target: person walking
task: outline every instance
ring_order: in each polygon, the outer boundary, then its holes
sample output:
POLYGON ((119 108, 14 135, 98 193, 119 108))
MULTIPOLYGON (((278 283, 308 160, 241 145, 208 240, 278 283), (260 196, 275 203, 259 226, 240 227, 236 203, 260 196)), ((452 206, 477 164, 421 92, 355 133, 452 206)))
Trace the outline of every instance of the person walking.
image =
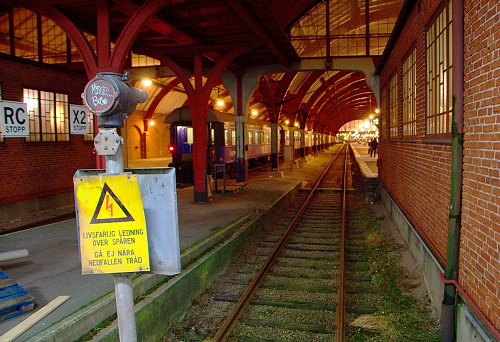
POLYGON ((376 136, 370 143, 370 157, 376 157, 377 150, 378 146, 378 142, 376 136))

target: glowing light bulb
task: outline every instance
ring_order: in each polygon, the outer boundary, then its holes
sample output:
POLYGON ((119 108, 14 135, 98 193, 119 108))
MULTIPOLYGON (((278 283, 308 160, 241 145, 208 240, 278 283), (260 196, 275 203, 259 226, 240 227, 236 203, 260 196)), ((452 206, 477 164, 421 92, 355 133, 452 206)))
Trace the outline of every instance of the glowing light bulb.
POLYGON ((380 109, 378 108, 376 108, 375 111, 376 114, 379 114, 380 113, 380 109))
POLYGON ((150 79, 144 79, 143 78, 142 83, 145 87, 148 87, 152 85, 152 80, 150 79))
POLYGON ((285 124, 288 125, 289 125, 290 121, 287 119, 286 121, 285 119, 285 124))
POLYGON ((252 117, 253 116, 257 116, 258 114, 258 110, 256 109, 252 109, 251 112, 252 117))
POLYGON ((149 126, 154 126, 155 125, 155 121, 154 120, 150 120, 149 122, 149 126))
POLYGON ((225 104, 224 100, 220 99, 217 99, 216 103, 217 107, 224 107, 225 105, 225 104))

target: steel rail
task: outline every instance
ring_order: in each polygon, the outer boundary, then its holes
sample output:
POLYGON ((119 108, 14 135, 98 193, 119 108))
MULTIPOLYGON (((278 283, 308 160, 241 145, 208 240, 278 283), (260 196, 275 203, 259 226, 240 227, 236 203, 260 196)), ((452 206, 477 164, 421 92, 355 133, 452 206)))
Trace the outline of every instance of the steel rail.
POLYGON ((342 215, 341 238, 340 245, 339 268, 339 278, 338 282, 336 326, 336 338, 337 342, 345 342, 345 313, 344 296, 345 274, 345 245, 346 227, 347 189, 348 168, 347 170, 349 159, 349 149, 347 147, 343 173, 342 200, 342 215))
POLYGON ((233 307, 231 311, 211 341, 217 342, 224 341, 232 331, 236 323, 244 312, 250 301, 257 290, 259 284, 271 267, 275 258, 288 236, 295 226, 297 222, 303 214, 306 208, 312 199, 314 193, 321 183, 326 174, 338 156, 347 145, 344 145, 337 153, 322 173, 297 213, 286 229, 284 233, 276 243, 273 249, 267 257, 258 271, 249 284, 237 303, 233 307))

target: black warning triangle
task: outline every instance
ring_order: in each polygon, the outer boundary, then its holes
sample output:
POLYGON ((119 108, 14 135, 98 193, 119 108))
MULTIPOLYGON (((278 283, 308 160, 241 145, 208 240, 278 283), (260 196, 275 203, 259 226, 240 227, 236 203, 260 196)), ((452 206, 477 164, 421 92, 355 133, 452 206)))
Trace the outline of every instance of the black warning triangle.
POLYGON ((105 182, 99 199, 97 204, 96 209, 90 222, 90 224, 108 223, 121 222, 126 222, 135 221, 132 216, 120 200, 114 193, 105 182), (109 218, 97 218, 102 206, 107 193, 111 196, 126 216, 125 217, 109 218))

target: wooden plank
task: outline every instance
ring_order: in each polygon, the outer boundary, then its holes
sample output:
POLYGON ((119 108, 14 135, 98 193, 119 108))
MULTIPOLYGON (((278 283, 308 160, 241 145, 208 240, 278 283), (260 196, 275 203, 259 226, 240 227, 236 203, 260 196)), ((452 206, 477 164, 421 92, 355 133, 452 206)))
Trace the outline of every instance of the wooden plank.
POLYGON ((68 296, 59 296, 43 307, 39 310, 35 312, 30 316, 19 324, 10 330, 0 337, 0 341, 5 342, 10 342, 22 334, 35 324, 71 297, 68 296))
POLYGON ((0 302, 0 314, 2 314, 9 309, 21 304, 22 303, 30 300, 33 301, 33 297, 29 296, 27 292, 25 291, 20 291, 22 292, 17 292, 11 295, 12 296, 4 297, 0 302))
POLYGON ((33 310, 34 306, 34 299, 32 296, 26 295, 18 297, 17 296, 7 302, 1 303, 2 305, 6 303, 7 305, 3 307, 0 311, 0 321, 6 320, 13 317, 20 315, 33 310))
POLYGON ((16 285, 15 281, 11 279, 7 278, 5 278, 0 280, 0 290, 16 285))

